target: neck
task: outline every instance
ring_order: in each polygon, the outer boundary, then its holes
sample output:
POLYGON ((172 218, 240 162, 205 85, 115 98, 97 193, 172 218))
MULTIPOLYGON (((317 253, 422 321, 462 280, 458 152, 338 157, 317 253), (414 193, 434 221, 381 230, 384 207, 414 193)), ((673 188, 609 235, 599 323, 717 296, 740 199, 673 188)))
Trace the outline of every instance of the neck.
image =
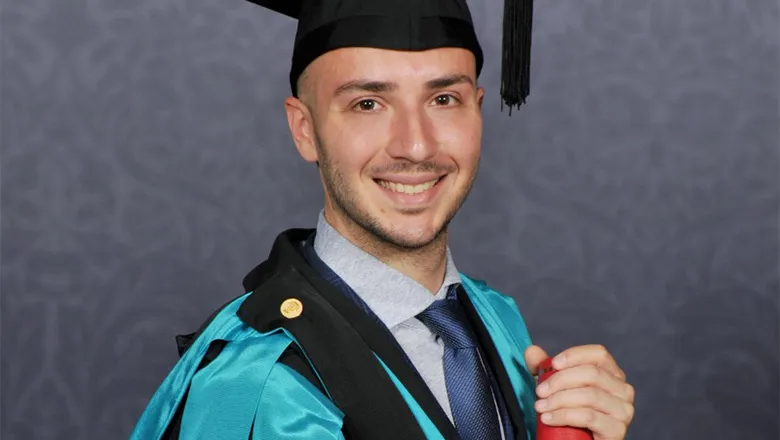
POLYGON ((447 246, 447 230, 443 231, 433 241, 422 247, 413 249, 401 247, 383 240, 360 226, 343 215, 335 215, 326 209, 325 218, 332 227, 353 244, 374 257, 417 282, 434 294, 438 291, 442 284, 446 270, 447 246))

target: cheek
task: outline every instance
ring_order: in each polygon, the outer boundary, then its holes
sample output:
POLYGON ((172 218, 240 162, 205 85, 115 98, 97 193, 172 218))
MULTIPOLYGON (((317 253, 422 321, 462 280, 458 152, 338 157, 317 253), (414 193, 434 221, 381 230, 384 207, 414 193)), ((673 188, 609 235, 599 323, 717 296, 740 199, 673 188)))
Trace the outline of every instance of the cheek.
POLYGON ((481 150, 481 124, 472 120, 462 120, 455 124, 448 124, 442 127, 438 130, 440 145, 447 146, 447 154, 455 161, 459 168, 464 170, 468 170, 474 167, 479 158, 481 150))
POLYGON ((376 124, 366 123, 350 123, 346 121, 336 130, 332 130, 332 135, 326 143, 331 160, 346 174, 353 175, 362 173, 367 166, 383 149, 381 141, 387 135, 381 130, 385 129, 376 124))

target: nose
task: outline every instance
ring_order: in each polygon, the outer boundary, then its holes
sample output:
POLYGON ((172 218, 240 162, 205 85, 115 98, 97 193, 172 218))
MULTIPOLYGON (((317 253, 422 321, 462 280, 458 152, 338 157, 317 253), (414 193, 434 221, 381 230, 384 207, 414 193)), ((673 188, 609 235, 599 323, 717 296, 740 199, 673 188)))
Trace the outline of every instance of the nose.
POLYGON ((421 109, 400 109, 395 112, 392 124, 393 135, 390 143, 387 148, 388 155, 395 159, 407 160, 416 163, 425 162, 435 157, 438 151, 438 147, 434 133, 435 130, 429 115, 421 109))

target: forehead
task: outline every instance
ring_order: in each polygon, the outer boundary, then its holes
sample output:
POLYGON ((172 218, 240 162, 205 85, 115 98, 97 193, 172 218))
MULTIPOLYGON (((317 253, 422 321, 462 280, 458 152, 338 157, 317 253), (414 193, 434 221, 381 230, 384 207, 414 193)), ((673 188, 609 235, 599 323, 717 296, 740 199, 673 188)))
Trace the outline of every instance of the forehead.
POLYGON ((329 85, 357 79, 371 79, 400 82, 415 81, 424 82, 439 76, 457 74, 468 75, 476 81, 476 61, 474 55, 468 50, 457 48, 440 48, 423 51, 403 51, 369 48, 351 47, 331 51, 317 58, 307 69, 311 78, 322 85, 329 85))

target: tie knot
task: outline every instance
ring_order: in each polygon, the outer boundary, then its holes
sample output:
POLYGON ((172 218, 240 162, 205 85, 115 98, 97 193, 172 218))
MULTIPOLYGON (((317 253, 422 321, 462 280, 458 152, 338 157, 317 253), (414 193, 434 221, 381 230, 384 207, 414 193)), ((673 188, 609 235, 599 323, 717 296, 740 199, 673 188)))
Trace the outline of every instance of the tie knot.
POLYGON ((444 341, 445 346, 452 348, 473 348, 477 346, 476 338, 473 333, 469 328, 466 314, 458 300, 454 298, 447 298, 449 299, 437 300, 417 316, 430 330, 444 341))

